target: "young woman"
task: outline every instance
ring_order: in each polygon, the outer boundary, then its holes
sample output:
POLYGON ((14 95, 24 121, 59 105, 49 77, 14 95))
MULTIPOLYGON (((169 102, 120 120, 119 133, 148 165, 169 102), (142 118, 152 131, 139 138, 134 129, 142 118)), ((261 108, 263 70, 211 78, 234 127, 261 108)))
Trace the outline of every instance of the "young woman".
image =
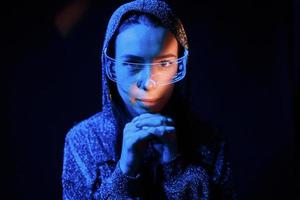
POLYGON ((64 199, 233 199, 230 169, 224 153, 224 143, 218 134, 203 123, 197 121, 189 110, 186 92, 186 75, 188 51, 188 46, 186 34, 180 21, 175 15, 168 4, 163 1, 155 0, 146 1, 138 0, 123 5, 115 11, 110 20, 108 26, 102 52, 102 94, 103 106, 102 111, 78 124, 70 130, 66 137, 64 153, 64 162, 62 179, 64 199))

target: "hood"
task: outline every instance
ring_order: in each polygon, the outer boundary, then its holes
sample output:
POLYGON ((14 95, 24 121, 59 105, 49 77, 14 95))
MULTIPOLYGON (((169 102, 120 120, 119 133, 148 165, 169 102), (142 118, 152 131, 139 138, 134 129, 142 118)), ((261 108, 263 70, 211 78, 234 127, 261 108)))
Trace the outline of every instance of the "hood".
POLYGON ((169 5, 165 1, 161 0, 137 0, 122 5, 113 13, 109 21, 107 28, 102 50, 101 60, 102 62, 102 111, 104 115, 103 117, 113 120, 112 124, 115 124, 114 128, 110 128, 110 131, 105 133, 101 136, 107 145, 111 147, 116 146, 116 134, 116 121, 113 116, 112 103, 110 99, 110 94, 108 80, 105 70, 104 53, 104 49, 108 48, 112 39, 114 38, 115 34, 118 29, 124 15, 128 14, 130 12, 138 12, 152 15, 159 19, 163 25, 171 31, 174 35, 179 43, 184 49, 188 49, 188 44, 186 34, 182 24, 180 20, 176 16, 169 5))

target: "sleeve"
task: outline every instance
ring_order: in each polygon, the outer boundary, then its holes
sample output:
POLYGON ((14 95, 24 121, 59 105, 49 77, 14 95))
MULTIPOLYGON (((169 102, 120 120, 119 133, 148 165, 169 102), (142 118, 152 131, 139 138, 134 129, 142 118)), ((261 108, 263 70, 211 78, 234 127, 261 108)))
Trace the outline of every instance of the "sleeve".
POLYGON ((234 191, 232 172, 231 164, 230 163, 228 157, 228 152, 227 147, 225 142, 222 142, 219 149, 218 154, 217 152, 215 162, 214 164, 212 180, 211 179, 212 185, 212 193, 213 199, 231 200, 235 200, 237 199, 236 194, 234 191))
MULTIPOLYGON (((166 199, 205 199, 228 200, 232 200, 236 198, 232 185, 232 178, 230 165, 225 155, 224 144, 220 145, 219 150, 215 155, 214 161, 212 165, 207 170, 207 165, 203 166, 200 164, 193 164, 188 162, 184 160, 183 156, 179 156, 175 159, 169 163, 163 165, 163 175, 164 183, 163 183, 166 199)), ((212 153, 209 154, 212 156, 212 153)))
POLYGON ((168 163, 163 164, 162 168, 163 174, 163 186, 165 195, 165 199, 179 200, 182 199, 208 199, 208 178, 207 174, 204 169, 198 166, 191 164, 187 164, 182 155, 178 155, 174 160, 168 163))
POLYGON ((80 137, 77 131, 72 130, 67 134, 65 141, 64 151, 63 170, 62 175, 63 197, 64 200, 69 200, 80 199, 84 200, 87 199, 91 199, 92 195, 93 181, 95 179, 95 175, 92 170, 93 167, 91 155, 86 150, 85 144, 83 138, 80 137))
POLYGON ((140 175, 138 175, 135 177, 130 177, 123 174, 121 170, 118 162, 113 172, 108 178, 104 179, 101 185, 95 193, 94 196, 95 199, 117 199, 115 200, 122 199, 132 199, 136 200, 141 199, 141 187, 140 189, 141 184, 140 175))
POLYGON ((111 199, 140 199, 139 196, 140 176, 134 177, 129 177, 123 174, 118 163, 112 166, 111 171, 106 167, 100 167, 95 161, 90 150, 89 145, 86 138, 78 136, 79 134, 72 132, 67 135, 65 142, 64 153, 63 171, 62 175, 63 197, 64 200, 74 200, 111 199), (102 175, 106 173, 106 177, 102 175))

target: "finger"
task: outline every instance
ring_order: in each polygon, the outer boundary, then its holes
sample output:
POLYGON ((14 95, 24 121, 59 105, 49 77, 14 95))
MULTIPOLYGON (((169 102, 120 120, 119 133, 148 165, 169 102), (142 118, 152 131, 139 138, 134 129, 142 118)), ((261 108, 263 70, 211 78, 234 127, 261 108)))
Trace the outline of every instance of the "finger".
POLYGON ((128 132, 129 131, 134 132, 140 130, 140 128, 136 127, 137 126, 133 123, 130 122, 126 124, 124 128, 124 131, 122 132, 128 132))
POLYGON ((143 130, 141 130, 132 134, 129 134, 124 137, 125 138, 123 139, 131 144, 136 144, 144 142, 147 142, 155 137, 155 135, 150 132, 143 130))
POLYGON ((144 135, 142 134, 146 131, 144 129, 138 128, 134 125, 136 124, 129 122, 131 123, 128 123, 126 124, 124 129, 123 132, 123 138, 132 137, 137 137, 139 135, 144 135))
POLYGON ((158 137, 162 137, 164 134, 169 133, 174 133, 175 131, 175 127, 171 126, 166 126, 150 127, 145 126, 141 129, 144 130, 145 130, 145 131, 153 134, 154 135, 158 137))
POLYGON ((134 118, 134 119, 131 121, 135 123, 137 121, 144 118, 151 117, 152 115, 156 115, 157 114, 145 113, 143 114, 142 114, 134 118))
POLYGON ((153 116, 146 118, 139 119, 135 122, 135 126, 139 128, 140 128, 144 126, 159 126, 172 125, 174 124, 172 119, 170 118, 159 115, 155 115, 157 116, 153 116))
POLYGON ((137 115, 139 116, 134 117, 131 122, 133 122, 133 123, 137 121, 140 117, 142 115, 137 115))
POLYGON ((137 119, 133 120, 135 121, 133 122, 140 121, 151 118, 159 117, 163 117, 167 119, 167 121, 173 122, 172 118, 168 117, 169 116, 164 116, 160 114, 156 114, 147 113, 143 114, 142 114, 135 118, 137 119))
POLYGON ((155 137, 155 135, 150 132, 142 130, 140 131, 139 132, 136 136, 138 141, 142 141, 149 140, 155 137))
MULTIPOLYGON (((159 127, 149 127, 147 131, 148 131, 154 135, 156 140, 157 140, 156 143, 168 143, 176 139, 175 129, 174 127, 166 126, 161 126, 159 127)), ((144 129, 146 129, 145 127, 144 129)))

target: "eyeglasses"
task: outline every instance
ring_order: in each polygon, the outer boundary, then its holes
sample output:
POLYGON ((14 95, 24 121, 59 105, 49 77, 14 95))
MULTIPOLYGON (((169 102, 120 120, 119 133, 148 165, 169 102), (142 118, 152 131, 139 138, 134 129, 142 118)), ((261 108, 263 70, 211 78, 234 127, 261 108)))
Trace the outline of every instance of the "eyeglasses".
POLYGON ((107 48, 104 51, 104 63, 106 71, 106 74, 110 80, 120 84, 125 84, 130 80, 138 82, 142 80, 149 79, 149 81, 156 86, 166 85, 175 83, 181 80, 185 77, 186 71, 186 66, 188 54, 188 50, 185 50, 183 56, 177 59, 166 59, 159 62, 150 63, 134 62, 127 62, 120 60, 115 59, 107 55, 107 48))

